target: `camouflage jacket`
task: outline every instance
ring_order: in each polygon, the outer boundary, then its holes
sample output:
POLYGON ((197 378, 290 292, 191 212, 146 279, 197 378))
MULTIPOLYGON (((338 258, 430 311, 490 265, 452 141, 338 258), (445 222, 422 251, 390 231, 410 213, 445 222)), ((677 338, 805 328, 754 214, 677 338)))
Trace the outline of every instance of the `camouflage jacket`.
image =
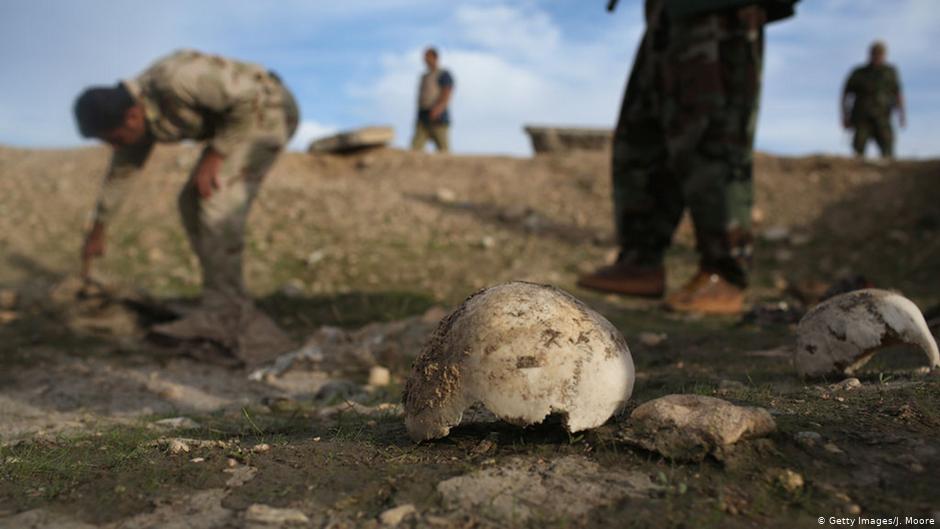
POLYGON ((174 142, 184 140, 206 140, 212 149, 225 156, 260 124, 268 107, 283 105, 282 88, 278 79, 261 66, 189 50, 180 50, 158 60, 136 77, 122 82, 136 101, 144 107, 150 139, 140 144, 115 149, 96 210, 96 218, 104 222, 119 206, 128 186, 128 180, 142 168, 155 142, 174 142))
POLYGON ((864 117, 887 117, 893 108, 897 106, 901 92, 901 88, 898 73, 894 66, 887 64, 875 65, 867 64, 853 69, 846 82, 843 93, 845 95, 851 94, 854 98, 851 114, 851 118, 853 122, 864 117))

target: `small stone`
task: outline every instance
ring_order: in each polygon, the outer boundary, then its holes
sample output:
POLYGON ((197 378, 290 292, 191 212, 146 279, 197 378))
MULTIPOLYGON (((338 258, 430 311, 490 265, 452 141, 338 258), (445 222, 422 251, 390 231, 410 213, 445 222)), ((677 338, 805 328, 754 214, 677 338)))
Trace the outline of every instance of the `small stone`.
POLYGON ((823 448, 828 452, 835 454, 844 454, 844 451, 835 444, 831 442, 824 444, 823 448))
POLYGON ((848 391, 858 388, 862 386, 862 384, 858 378, 854 377, 850 377, 845 379, 840 382, 830 385, 829 389, 833 390, 837 390, 848 391))
POLYGON ((710 453, 716 453, 726 447, 742 440, 757 438, 767 435, 776 429, 776 424, 768 411, 762 408, 737 406, 719 398, 686 394, 682 395, 669 395, 641 404, 631 414, 631 423, 621 434, 623 440, 675 460, 701 460, 710 453))
POLYGON ((252 504, 245 512, 245 521, 269 524, 309 523, 309 519, 304 513, 296 509, 286 508, 276 508, 262 504, 252 504))
POLYGON ((668 338, 667 334, 663 333, 643 332, 639 334, 638 338, 640 342, 649 347, 655 347, 660 345, 668 338))
POLYGON ((191 419, 186 417, 176 417, 172 418, 162 419, 154 422, 154 425, 170 429, 193 429, 201 427, 198 423, 191 419))
POLYGON ((781 242, 787 240, 790 235, 790 230, 788 227, 781 225, 777 225, 768 228, 762 233, 762 237, 769 242, 781 242))
POLYGON ((0 292, 0 309, 11 310, 15 308, 17 303, 18 296, 15 290, 8 289, 2 289, 0 292))
POLYGON ((390 370, 382 366, 374 366, 370 368, 368 381, 368 385, 374 387, 384 387, 389 385, 391 380, 390 370))
POLYGON ((782 469, 776 476, 776 482, 788 492, 795 492, 803 488, 804 484, 804 479, 802 475, 789 469, 782 469))
POLYGON ((168 449, 171 454, 189 453, 190 449, 189 445, 185 442, 179 439, 171 439, 168 444, 168 449))
POLYGON ((913 472, 917 473, 921 473, 924 472, 925 468, 923 465, 918 462, 913 462, 909 465, 909 469, 913 472))
POLYGON ((307 267, 312 267, 314 266, 325 258, 327 254, 325 250, 319 249, 321 250, 316 250, 307 255, 304 262, 307 267))
POLYGON ((205 461, 205 458, 201 457, 191 458, 190 462, 195 463, 201 463, 205 461))
POLYGON ((269 444, 265 443, 255 445, 252 449, 252 452, 257 453, 264 453, 270 451, 271 447, 269 444))
POLYGON ((439 202, 446 203, 454 203, 457 199, 457 194, 453 190, 445 188, 439 188, 436 193, 435 196, 439 202))
POLYGON ((394 508, 386 510, 380 514, 379 519, 383 525, 394 527, 398 525, 406 517, 416 512, 415 506, 412 504, 405 504, 394 508))
POLYGON ((495 238, 487 235, 481 238, 479 243, 482 248, 487 249, 493 248, 496 244, 495 238))
POLYGON ((846 507, 846 513, 852 515, 856 516, 860 514, 861 514, 862 510, 860 506, 857 504, 851 504, 846 507))

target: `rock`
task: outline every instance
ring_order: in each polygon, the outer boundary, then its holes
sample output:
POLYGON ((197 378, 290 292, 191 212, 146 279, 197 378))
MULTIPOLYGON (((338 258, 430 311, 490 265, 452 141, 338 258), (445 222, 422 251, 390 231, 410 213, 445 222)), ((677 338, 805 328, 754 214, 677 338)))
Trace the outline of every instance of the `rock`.
POLYGON ((774 472, 774 481, 788 492, 793 493, 802 489, 804 485, 804 479, 802 475, 789 469, 779 469, 774 472))
POLYGON ((374 387, 384 387, 389 385, 391 380, 390 372, 387 368, 380 366, 373 366, 369 372, 368 385, 374 387))
POLYGON ((169 429, 195 429, 201 427, 198 423, 187 417, 175 417, 171 418, 168 418, 155 421, 153 424, 159 427, 169 429))
POLYGON ((489 249, 495 247, 496 241, 494 237, 488 235, 484 236, 480 240, 480 246, 485 249, 489 249))
POLYGON ((523 130, 530 138, 535 154, 552 153, 570 153, 574 151, 601 151, 610 147, 612 135, 612 130, 603 128, 587 128, 540 126, 526 125, 523 130))
MULTIPOLYGON (((234 467, 228 468, 222 471, 232 476, 226 481, 226 487, 230 489, 240 487, 255 477, 258 471, 257 468, 244 465, 238 465, 237 461, 234 467)), ((229 461, 235 461, 230 459, 229 461)))
POLYGON ((668 337, 666 333, 641 332, 638 336, 639 341, 643 344, 649 347, 655 347, 660 345, 665 342, 668 337))
POLYGON ((919 347, 926 353, 929 367, 940 366, 940 353, 921 312, 913 302, 896 293, 875 289, 863 289, 836 296, 816 306, 803 317, 797 328, 797 345, 794 355, 794 363, 800 375, 813 377, 834 374, 852 375, 868 361, 881 347, 897 343, 903 343, 919 347))
POLYGON ((844 451, 835 444, 831 442, 829 442, 823 445, 824 450, 830 453, 837 454, 844 454, 844 451))
POLYGON ((817 432, 811 431, 801 431, 794 435, 795 441, 805 447, 812 447, 822 443, 822 435, 817 432))
POLYGON ((787 240, 790 236, 790 230, 787 226, 777 225, 768 228, 761 234, 763 239, 769 242, 782 242, 787 240))
POLYGON ((287 508, 276 508, 262 504, 252 504, 245 512, 245 520, 251 522, 270 524, 305 524, 309 522, 308 518, 304 513, 297 509, 287 508))
POLYGON ((364 394, 362 387, 355 383, 347 380, 337 379, 326 382, 317 392, 314 397, 317 401, 329 402, 337 400, 349 400, 359 395, 364 394))
POLYGON ((452 190, 445 188, 441 188, 436 191, 435 197, 438 201, 442 203, 452 203, 456 202, 457 198, 457 194, 452 190))
POLYGON ((188 453, 190 449, 189 445, 181 439, 170 439, 168 446, 168 450, 171 454, 175 454, 188 453))
POLYGON ((267 452, 271 450, 271 446, 269 444, 265 443, 261 443, 252 447, 251 451, 255 453, 263 453, 267 452))
POLYGON ((323 153, 340 154, 345 154, 383 147, 391 143, 394 139, 394 129, 390 126, 370 126, 361 128, 343 131, 337 134, 317 139, 308 146, 308 153, 313 154, 323 153))
POLYGON ((640 405, 632 412, 630 426, 621 434, 624 440, 648 450, 657 452, 670 459, 697 461, 709 454, 714 454, 741 440, 764 436, 774 431, 776 426, 769 412, 762 408, 737 406, 721 399, 697 395, 668 395, 640 405))
POLYGON ((850 377, 845 379, 838 383, 833 384, 829 386, 829 390, 836 390, 849 391, 858 388, 862 386, 862 384, 858 378, 854 377, 850 377))
POLYGON ((567 293, 552 287, 520 282, 512 282, 485 289, 473 295, 442 321, 415 363, 404 390, 405 422, 410 436, 416 441, 446 436, 452 427, 459 424, 466 409, 478 401, 501 419, 521 426, 539 423, 551 413, 562 414, 565 428, 574 432, 601 425, 622 407, 631 394, 634 381, 633 363, 628 347, 617 329, 601 316, 567 293))
POLYGON ((18 300, 18 296, 17 292, 11 289, 0 289, 0 309, 5 310, 12 310, 16 307, 18 300))
POLYGON ((416 512, 416 507, 412 504, 405 504, 387 510, 381 513, 379 517, 380 522, 384 525, 394 527, 400 524, 404 518, 416 512))
POLYGON ((462 512, 471 512, 498 522, 515 525, 537 517, 541 521, 560 519, 575 519, 598 507, 612 504, 626 498, 646 498, 662 488, 654 483, 647 474, 638 471, 615 468, 605 468, 582 456, 567 456, 553 461, 519 457, 502 464, 443 481, 437 485, 437 491, 442 495, 445 508, 462 512))
POLYGON ((297 278, 291 278, 279 288, 279 293, 288 298, 303 298, 306 294, 306 288, 303 282, 297 278))

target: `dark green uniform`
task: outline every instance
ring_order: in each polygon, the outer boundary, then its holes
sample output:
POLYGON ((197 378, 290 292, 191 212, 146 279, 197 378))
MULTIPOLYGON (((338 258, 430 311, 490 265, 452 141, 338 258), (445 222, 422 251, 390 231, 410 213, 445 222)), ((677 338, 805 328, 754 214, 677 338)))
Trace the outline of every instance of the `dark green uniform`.
POLYGON ((742 286, 746 284, 746 267, 751 253, 752 153, 760 90, 765 22, 792 15, 794 0, 646 0, 647 29, 638 50, 615 130, 612 165, 616 228, 622 257, 641 265, 660 265, 684 210, 688 207, 693 219, 702 268, 722 275, 729 281, 742 286), (753 10, 755 3, 765 9, 753 10))
POLYGON ((846 82, 842 97, 853 95, 853 101, 849 118, 849 126, 854 129, 853 148, 857 155, 862 156, 869 140, 874 139, 878 146, 883 157, 894 157, 894 134, 891 123, 891 113, 898 105, 901 92, 899 77, 894 66, 887 64, 868 64, 853 69, 846 82))

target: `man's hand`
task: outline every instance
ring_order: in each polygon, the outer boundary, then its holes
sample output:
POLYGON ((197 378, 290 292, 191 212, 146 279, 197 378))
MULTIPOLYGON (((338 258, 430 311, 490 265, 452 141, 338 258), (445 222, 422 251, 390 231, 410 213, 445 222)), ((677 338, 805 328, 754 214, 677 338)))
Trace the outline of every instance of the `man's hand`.
POLYGON ((195 172, 195 184, 199 194, 202 199, 208 199, 212 194, 215 189, 219 189, 220 185, 218 175, 223 159, 223 157, 212 149, 207 149, 204 153, 195 172))
POLYGON ((430 109, 429 114, 431 121, 438 121, 443 113, 445 108, 443 105, 436 105, 430 109))
POLYGON ((101 221, 96 221, 87 235, 81 251, 82 263, 82 276, 87 278, 90 274, 93 259, 104 255, 106 247, 105 242, 105 226, 101 221))
POLYGON ((849 118, 845 116, 843 116, 842 121, 843 128, 847 130, 851 128, 851 123, 849 118))

